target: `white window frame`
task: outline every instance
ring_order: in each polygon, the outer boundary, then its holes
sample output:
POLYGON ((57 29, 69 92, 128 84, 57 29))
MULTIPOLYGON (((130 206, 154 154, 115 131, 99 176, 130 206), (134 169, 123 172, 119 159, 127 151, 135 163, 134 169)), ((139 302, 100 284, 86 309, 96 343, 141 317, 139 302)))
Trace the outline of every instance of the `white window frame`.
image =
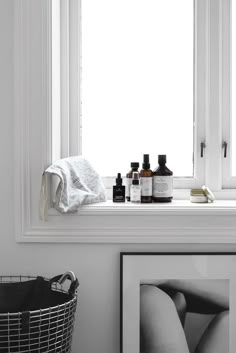
POLYGON ((231 102, 232 98, 231 89, 231 80, 232 64, 231 51, 232 37, 231 33, 232 23, 232 14, 231 10, 232 6, 232 2, 229 0, 225 0, 222 13, 222 115, 223 119, 222 128, 222 144, 227 141, 227 155, 225 159, 224 155, 222 150, 222 184, 223 189, 236 189, 236 177, 232 175, 232 136, 231 132, 232 126, 232 119, 231 102))
POLYGON ((80 154, 81 150, 81 120, 80 85, 80 59, 81 55, 80 50, 80 1, 76 0, 50 0, 49 10, 51 13, 52 25, 52 48, 51 52, 52 58, 52 71, 51 69, 52 83, 57 82, 58 86, 52 88, 52 120, 53 124, 52 133, 52 154, 51 159, 65 158, 71 156, 80 154), (57 68, 53 71, 53 65, 57 68))
MULTIPOLYGON (((60 71, 56 74, 61 77, 61 106, 65 108, 61 110, 61 123, 63 127, 61 130, 61 151, 60 155, 56 150, 55 156, 59 154, 61 158, 77 154, 78 155, 82 153, 81 134, 78 133, 78 120, 81 128, 81 121, 79 112, 80 104, 79 80, 73 85, 73 89, 70 89, 71 82, 74 78, 74 72, 78 78, 78 62, 80 67, 81 52, 77 49, 72 51, 74 44, 78 45, 80 38, 80 31, 73 25, 76 21, 75 13, 77 13, 77 21, 80 16, 78 5, 78 1, 61 0, 56 4, 61 8, 61 27, 60 31, 61 35, 61 53, 68 53, 62 57, 64 62, 61 62, 60 71), (74 110, 78 114, 71 117, 69 113, 70 109, 74 110), (71 136, 69 131, 72 131, 75 135, 71 136), (69 61, 72 56, 74 61, 69 61), (68 30, 68 24, 72 25, 68 30), (75 103, 76 109, 73 108, 75 103)), ((205 35, 207 29, 206 2, 199 0, 194 2, 194 33, 196 45, 194 52, 194 67, 195 71, 194 90, 194 96, 195 104, 193 110, 193 127, 194 141, 193 152, 195 161, 194 164, 194 177, 178 177, 174 178, 174 189, 188 189, 204 185, 205 158, 200 156, 200 143, 205 141, 205 133, 204 124, 207 112, 207 102, 206 98, 208 85, 207 76, 205 69, 207 61, 207 39, 205 35)), ((114 183, 115 176, 102 176, 107 189, 111 192, 112 186, 114 183)), ((53 135, 53 140, 58 140, 58 132, 55 128, 56 136, 53 135)))
MULTIPOLYGON (((202 242, 229 243, 236 242, 236 204, 228 202, 209 205, 192 205, 187 201, 175 201, 170 205, 141 205, 137 207, 130 205, 115 205, 111 203, 84 207, 78 214, 62 215, 54 211, 50 211, 48 222, 44 222, 39 219, 38 206, 42 171, 51 163, 52 149, 52 110, 51 88, 52 84, 51 49, 51 8, 49 0, 17 0, 15 3, 14 56, 15 91, 14 98, 15 115, 14 120, 14 136, 15 204, 15 226, 16 240, 20 242, 74 242, 167 243, 186 243, 202 242)), ((205 123, 199 130, 198 140, 206 142, 205 157, 199 161, 206 167, 206 184, 221 195, 221 154, 222 132, 212 133, 211 123, 221 127, 222 121, 222 56, 217 54, 222 51, 222 12, 223 0, 197 0, 197 12, 204 10, 204 14, 199 31, 195 32, 199 46, 203 46, 201 55, 197 56, 197 65, 206 64, 200 78, 196 84, 195 94, 201 95, 202 101, 196 107, 196 113, 205 123), (216 158, 214 150, 221 151, 216 158)), ((62 89, 57 93, 66 98, 61 104, 60 109, 67 122, 67 139, 59 139, 59 151, 65 155, 77 154, 79 147, 78 140, 73 144, 73 135, 77 137, 80 130, 79 111, 79 90, 80 68, 76 56, 80 57, 79 33, 80 15, 77 11, 72 14, 70 25, 61 18, 61 24, 71 32, 78 34, 68 40, 68 35, 64 35, 69 47, 64 58, 60 59, 69 61, 69 69, 59 79, 68 84, 68 95, 62 94, 62 89), (69 51, 75 51, 75 55, 68 58, 69 51), (73 128, 73 119, 76 119, 76 129, 73 128), (72 92, 77 92, 72 98, 72 92)), ((176 197, 189 199, 189 190, 176 190, 176 197)), ((70 9, 73 4, 80 4, 75 0, 62 0, 62 5, 70 9)), ((196 152, 199 157, 199 142, 196 146, 196 152)))

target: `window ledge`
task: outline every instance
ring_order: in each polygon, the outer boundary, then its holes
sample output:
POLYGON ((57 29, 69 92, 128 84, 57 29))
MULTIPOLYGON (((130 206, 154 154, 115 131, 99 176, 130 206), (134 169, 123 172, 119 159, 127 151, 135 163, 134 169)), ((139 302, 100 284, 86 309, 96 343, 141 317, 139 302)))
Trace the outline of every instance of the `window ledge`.
POLYGON ((115 203, 108 201, 103 203, 87 205, 80 208, 78 212, 67 214, 62 214, 51 208, 49 211, 48 221, 45 222, 36 220, 23 229, 21 234, 17 234, 17 241, 22 242, 45 242, 78 243, 145 243, 149 244, 156 243, 236 243, 236 201, 228 200, 219 200, 212 203, 201 204, 193 203, 187 200, 173 200, 173 203, 157 204, 147 204, 115 203))
MULTIPOLYGON (((91 215, 97 215, 101 214, 106 215, 122 215, 126 216, 133 215, 155 215, 162 214, 171 215, 176 214, 185 215, 227 215, 232 214, 236 215, 236 200, 216 200, 215 202, 201 203, 193 203, 188 200, 174 200, 169 203, 136 204, 128 202, 122 203, 113 203, 112 201, 108 200, 109 201, 89 205, 85 205, 80 208, 79 211, 73 214, 74 216, 91 215)), ((63 216, 53 208, 49 212, 50 215, 59 216, 63 216)))

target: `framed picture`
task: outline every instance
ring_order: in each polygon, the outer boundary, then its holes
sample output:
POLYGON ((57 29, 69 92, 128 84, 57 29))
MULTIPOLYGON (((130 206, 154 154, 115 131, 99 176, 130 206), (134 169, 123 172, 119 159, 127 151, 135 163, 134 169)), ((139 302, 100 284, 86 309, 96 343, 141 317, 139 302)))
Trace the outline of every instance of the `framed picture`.
POLYGON ((121 303, 121 339, 121 353, 234 353, 236 345, 236 253, 120 253, 121 303))

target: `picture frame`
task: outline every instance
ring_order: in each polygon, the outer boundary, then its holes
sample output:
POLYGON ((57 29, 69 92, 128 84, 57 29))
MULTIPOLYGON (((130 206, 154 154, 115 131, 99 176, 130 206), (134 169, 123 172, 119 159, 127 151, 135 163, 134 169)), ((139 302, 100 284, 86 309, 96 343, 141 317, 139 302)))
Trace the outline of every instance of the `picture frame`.
POLYGON ((212 348, 215 353, 234 353, 236 345, 236 336, 234 332, 236 328, 236 253, 228 252, 163 252, 120 252, 120 353, 143 353, 156 352, 193 353, 210 352, 212 348), (156 347, 153 351, 152 344, 156 347))

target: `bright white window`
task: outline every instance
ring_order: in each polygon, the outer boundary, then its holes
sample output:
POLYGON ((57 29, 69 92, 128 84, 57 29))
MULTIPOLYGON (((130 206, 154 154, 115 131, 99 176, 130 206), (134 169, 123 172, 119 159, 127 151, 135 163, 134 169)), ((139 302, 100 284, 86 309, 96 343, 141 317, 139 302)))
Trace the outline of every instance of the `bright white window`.
POLYGON ((52 39, 55 49, 52 58, 57 57, 60 50, 60 63, 56 66, 59 70, 61 87, 52 92, 52 101, 55 105, 56 118, 52 120, 60 125, 60 129, 53 129, 53 159, 59 154, 63 157, 76 154, 83 154, 103 177, 109 187, 113 177, 120 171, 124 176, 130 168, 130 162, 139 161, 141 166, 143 154, 149 153, 152 168, 157 167, 157 154, 166 154, 169 168, 173 170, 175 178, 174 186, 178 188, 189 188, 203 184, 204 174, 204 156, 200 156, 200 143, 204 141, 204 120, 206 112, 205 94, 207 85, 204 67, 206 59, 206 41, 204 31, 206 27, 205 4, 203 0, 197 1, 181 0, 177 2, 173 0, 164 1, 144 0, 100 0, 82 0, 80 7, 77 2, 78 18, 82 20, 77 35, 77 42, 73 29, 74 8, 76 1, 61 0, 59 6, 57 0, 53 0, 55 9, 53 16, 59 16, 58 20, 53 20, 56 37, 52 39), (71 82, 74 78, 74 71, 78 73, 78 67, 74 70, 76 56, 81 69, 81 76, 77 79, 80 83, 81 93, 71 82), (76 99, 81 101, 80 109, 73 109, 76 99), (60 94, 60 118, 58 114, 57 99, 60 94), (57 25, 60 21, 60 41, 58 42, 57 25), (80 42, 79 49, 75 54, 74 46, 80 42), (77 125, 76 114, 72 115, 73 110, 77 112, 77 125))
POLYGON ((194 120, 193 98, 194 56, 194 30, 193 1, 185 0, 119 0, 83 0, 82 5, 82 116, 82 152, 94 165, 102 176, 114 176, 118 171, 124 175, 130 168, 130 161, 142 161, 143 153, 149 153, 152 167, 157 167, 157 154, 167 154, 168 165, 174 172, 175 176, 193 177, 193 160, 194 120))
POLYGON ((103 0, 99 1, 91 0, 60 0, 59 12, 57 0, 52 0, 57 2, 55 14, 60 18, 54 22, 57 28, 60 22, 60 38, 55 53, 60 49, 60 64, 56 65, 60 72, 60 90, 55 90, 56 103, 60 95, 60 129, 53 129, 54 148, 58 153, 53 153, 53 158, 58 154, 62 157, 78 154, 82 154, 89 159, 110 186, 117 172, 124 174, 128 171, 131 161, 142 161, 143 153, 149 153, 152 169, 157 166, 157 154, 167 154, 168 165, 174 172, 174 188, 186 189, 206 185, 217 191, 236 187, 236 129, 235 114, 236 80, 234 63, 236 59, 235 8, 235 0, 192 0, 169 0, 165 1, 157 0, 103 0), (55 131, 60 135, 58 139, 54 138, 55 131))

